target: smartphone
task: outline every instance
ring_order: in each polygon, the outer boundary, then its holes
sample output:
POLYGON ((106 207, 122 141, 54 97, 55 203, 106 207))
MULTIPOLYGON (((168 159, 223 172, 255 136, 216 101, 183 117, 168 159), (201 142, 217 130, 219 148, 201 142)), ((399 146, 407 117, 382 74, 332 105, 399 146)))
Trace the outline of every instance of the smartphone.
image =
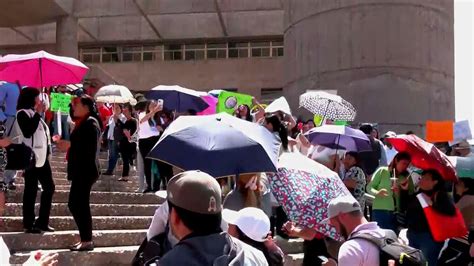
POLYGON ((163 109, 164 101, 163 99, 158 99, 157 102, 158 106, 162 107, 160 108, 163 109))

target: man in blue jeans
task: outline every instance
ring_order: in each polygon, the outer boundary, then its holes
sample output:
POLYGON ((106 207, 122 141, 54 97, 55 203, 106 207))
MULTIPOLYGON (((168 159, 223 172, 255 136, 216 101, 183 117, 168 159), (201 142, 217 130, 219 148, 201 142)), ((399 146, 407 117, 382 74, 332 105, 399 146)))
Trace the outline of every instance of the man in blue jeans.
POLYGON ((109 149, 108 154, 108 166, 107 171, 102 174, 107 175, 113 175, 113 173, 119 157, 119 153, 118 142, 114 139, 114 134, 116 122, 119 118, 123 122, 127 121, 125 117, 122 113, 121 105, 115 104, 113 111, 113 115, 109 118, 108 127, 106 131, 107 135, 108 149, 109 149))

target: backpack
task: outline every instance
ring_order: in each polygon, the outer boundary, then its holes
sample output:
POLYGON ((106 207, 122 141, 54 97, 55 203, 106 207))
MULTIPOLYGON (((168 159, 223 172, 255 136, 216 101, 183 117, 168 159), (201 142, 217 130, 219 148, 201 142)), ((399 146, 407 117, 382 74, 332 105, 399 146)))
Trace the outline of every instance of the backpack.
POLYGON ((393 231, 387 230, 383 231, 390 232, 384 237, 375 237, 369 234, 362 234, 349 238, 352 239, 363 239, 379 247, 380 253, 380 265, 388 265, 388 260, 394 260, 396 266, 424 266, 428 265, 426 260, 421 250, 413 248, 409 246, 399 243, 398 240, 388 236, 387 235, 394 235, 393 231))

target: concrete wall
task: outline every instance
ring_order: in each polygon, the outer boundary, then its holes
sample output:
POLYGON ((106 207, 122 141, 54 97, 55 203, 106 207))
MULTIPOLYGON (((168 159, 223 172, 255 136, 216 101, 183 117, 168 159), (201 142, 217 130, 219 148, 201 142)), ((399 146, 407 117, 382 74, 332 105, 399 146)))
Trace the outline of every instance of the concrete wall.
POLYGON ((453 0, 409 0, 309 1, 289 0, 285 2, 285 94, 290 98, 293 105, 297 104, 297 96, 308 89, 333 89, 353 104, 358 111, 357 121, 368 121, 382 123, 395 123, 400 130, 411 128, 421 133, 418 124, 424 124, 427 119, 454 119, 454 63, 453 0))
POLYGON ((205 90, 224 88, 237 88, 239 92, 248 93, 260 97, 260 88, 282 88, 284 84, 283 75, 283 58, 246 58, 244 59, 210 60, 192 61, 133 62, 125 63, 104 63, 91 65, 91 71, 88 76, 90 78, 96 78, 122 84, 135 91, 141 91, 150 89, 155 86, 160 85, 173 85, 175 84, 194 89, 205 90))

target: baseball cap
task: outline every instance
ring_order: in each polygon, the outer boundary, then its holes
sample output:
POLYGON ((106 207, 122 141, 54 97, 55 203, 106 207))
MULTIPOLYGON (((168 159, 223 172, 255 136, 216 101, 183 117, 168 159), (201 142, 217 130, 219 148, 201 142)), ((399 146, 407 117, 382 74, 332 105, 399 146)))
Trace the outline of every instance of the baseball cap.
POLYGON ((222 216, 223 220, 229 224, 236 225, 246 236, 255 241, 260 242, 265 241, 268 234, 270 230, 270 221, 267 215, 260 209, 252 207, 249 207, 239 210, 238 212, 227 209, 223 209, 222 216))
POLYGON ((361 207, 358 201, 351 195, 347 195, 345 196, 341 196, 333 199, 329 202, 328 207, 328 218, 323 220, 322 223, 328 223, 330 219, 344 213, 349 213, 355 211, 361 211, 361 207))
POLYGON ((206 173, 199 171, 186 171, 174 176, 168 183, 167 192, 167 200, 176 206, 195 213, 204 214, 219 214, 222 210, 221 189, 217 181, 213 177, 206 173))
POLYGON ((396 137, 397 135, 396 133, 392 131, 389 131, 385 133, 384 136, 384 137, 393 138, 391 137, 396 137))

